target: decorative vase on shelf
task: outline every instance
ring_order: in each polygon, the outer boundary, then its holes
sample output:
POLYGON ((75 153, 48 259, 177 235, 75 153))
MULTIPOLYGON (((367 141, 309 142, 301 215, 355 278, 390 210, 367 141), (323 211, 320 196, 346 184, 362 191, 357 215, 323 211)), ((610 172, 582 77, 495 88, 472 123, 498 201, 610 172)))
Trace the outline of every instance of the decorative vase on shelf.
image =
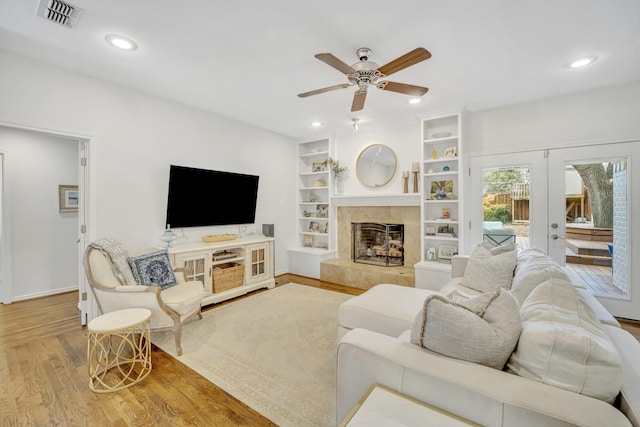
POLYGON ((334 176, 333 195, 335 196, 339 196, 343 194, 343 186, 342 175, 339 174, 334 176))

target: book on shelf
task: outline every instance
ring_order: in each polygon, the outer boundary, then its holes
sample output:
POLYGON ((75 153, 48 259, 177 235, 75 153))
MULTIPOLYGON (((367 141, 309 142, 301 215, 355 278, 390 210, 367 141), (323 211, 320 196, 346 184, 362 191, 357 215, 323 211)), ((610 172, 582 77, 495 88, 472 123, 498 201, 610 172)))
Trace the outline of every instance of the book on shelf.
POLYGON ((213 260, 216 261, 224 260, 233 258, 237 257, 237 254, 232 252, 227 251, 223 251, 221 252, 217 252, 212 255, 213 260))

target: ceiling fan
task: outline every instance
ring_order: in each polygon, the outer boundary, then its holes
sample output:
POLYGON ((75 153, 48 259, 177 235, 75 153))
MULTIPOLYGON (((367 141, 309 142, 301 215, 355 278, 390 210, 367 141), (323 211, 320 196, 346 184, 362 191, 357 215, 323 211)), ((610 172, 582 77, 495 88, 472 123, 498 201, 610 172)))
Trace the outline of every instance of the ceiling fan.
POLYGON ((360 61, 350 66, 345 63, 330 53, 320 53, 315 55, 316 58, 346 74, 349 82, 298 94, 302 98, 352 86, 357 85, 352 104, 351 111, 358 111, 363 109, 369 85, 374 85, 379 89, 415 96, 423 96, 429 88, 385 80, 389 75, 428 59, 431 57, 431 53, 422 47, 417 48, 394 60, 380 67, 374 62, 368 59, 371 51, 368 47, 359 48, 356 52, 360 61))

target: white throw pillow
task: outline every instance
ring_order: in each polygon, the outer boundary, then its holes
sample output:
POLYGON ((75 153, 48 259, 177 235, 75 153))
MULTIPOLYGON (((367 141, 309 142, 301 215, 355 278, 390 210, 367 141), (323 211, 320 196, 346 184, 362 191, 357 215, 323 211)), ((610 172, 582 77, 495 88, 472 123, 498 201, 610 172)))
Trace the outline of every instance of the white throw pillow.
POLYGON ((435 294, 427 297, 422 310, 417 315, 411 333, 411 342, 415 344, 446 356, 481 364, 497 369, 502 369, 517 343, 521 326, 517 302, 506 290, 500 289, 496 291, 485 293, 461 303, 456 303, 442 295, 435 294))
POLYGON ((562 267, 550 261, 548 262, 535 260, 531 260, 517 265, 512 282, 511 291, 521 305, 526 299, 532 290, 545 281, 552 278, 562 279, 568 281, 569 279, 562 267))
POLYGON ((467 262, 462 283, 463 285, 475 290, 482 292, 488 292, 497 290, 499 288, 510 289, 517 258, 517 252, 514 245, 513 250, 494 254, 480 243, 471 254, 467 262))
POLYGON ((602 326, 591 309, 585 302, 571 283, 561 279, 552 278, 537 286, 529 295, 521 307, 522 331, 518 344, 507 365, 507 370, 515 374, 550 385, 610 402, 616 398, 621 387, 622 366, 618 352, 607 336, 602 326))

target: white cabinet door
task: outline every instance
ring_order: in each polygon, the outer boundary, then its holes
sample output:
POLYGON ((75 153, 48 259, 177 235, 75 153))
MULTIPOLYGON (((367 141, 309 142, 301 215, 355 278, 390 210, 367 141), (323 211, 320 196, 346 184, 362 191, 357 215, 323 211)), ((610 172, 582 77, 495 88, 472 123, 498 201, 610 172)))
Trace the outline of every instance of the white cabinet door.
POLYGON ((185 268, 185 275, 187 280, 197 280, 203 282, 205 290, 208 294, 212 292, 211 271, 211 251, 197 251, 199 252, 194 252, 175 254, 174 268, 185 268))
POLYGON ((269 247, 269 242, 247 245, 246 250, 245 269, 246 285, 263 281, 271 277, 272 275, 271 268, 272 270, 269 247))

